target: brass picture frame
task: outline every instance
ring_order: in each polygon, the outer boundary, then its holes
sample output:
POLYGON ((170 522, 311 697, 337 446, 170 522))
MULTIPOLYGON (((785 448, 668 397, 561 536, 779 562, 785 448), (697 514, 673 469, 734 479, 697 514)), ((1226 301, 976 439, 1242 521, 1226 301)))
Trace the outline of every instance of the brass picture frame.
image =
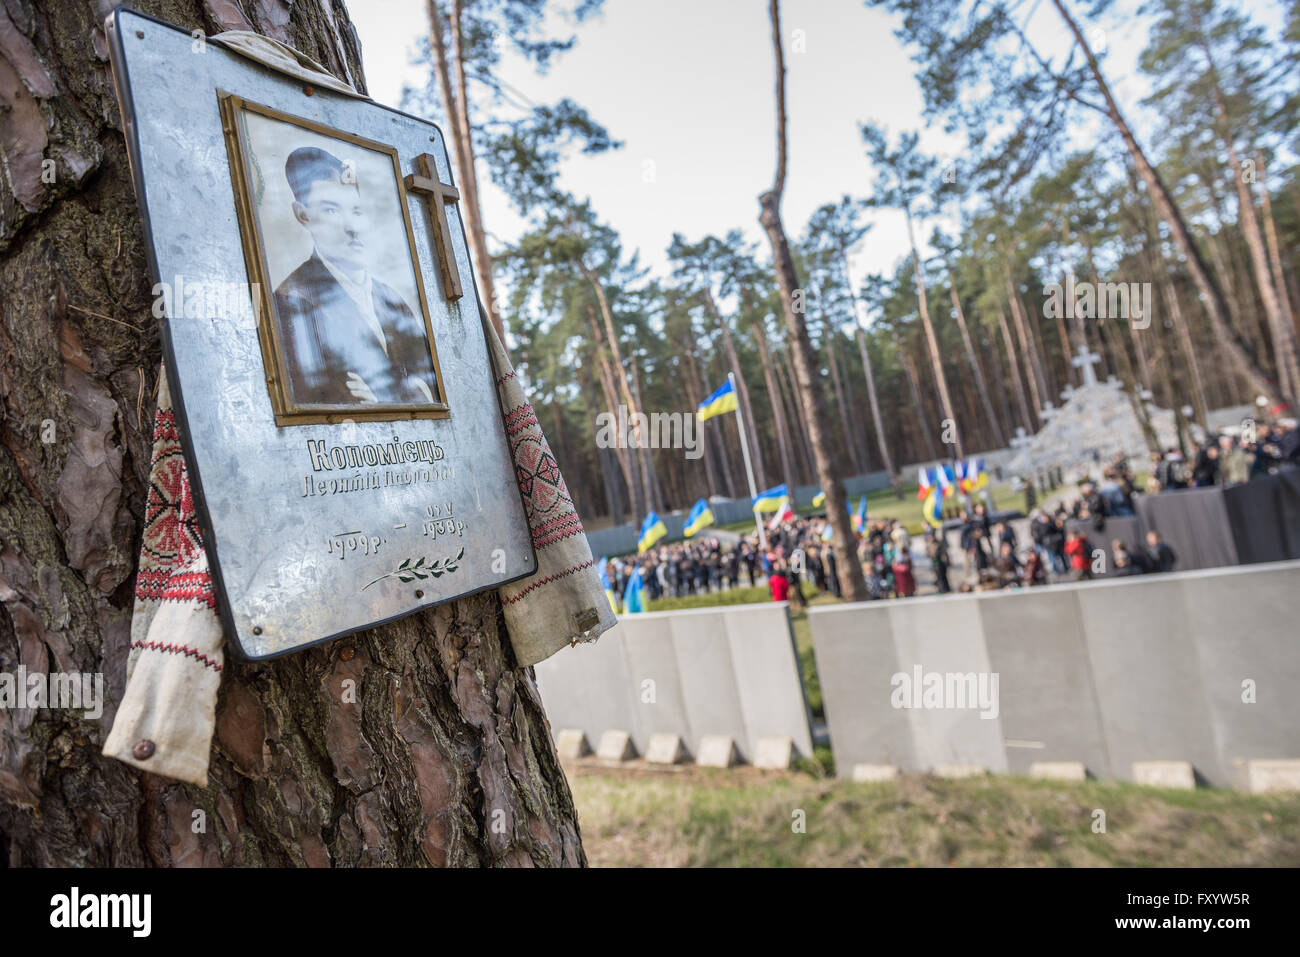
POLYGON ((451 415, 434 335, 399 156, 395 147, 259 104, 232 93, 217 90, 243 251, 253 296, 268 391, 277 426, 341 423, 345 421, 398 421, 423 418, 440 419, 451 415), (432 362, 436 391, 433 402, 342 403, 338 404, 303 402, 294 396, 287 366, 285 345, 264 242, 264 233, 251 186, 254 162, 245 117, 249 112, 357 147, 390 156, 397 199, 401 211, 420 314, 432 362))

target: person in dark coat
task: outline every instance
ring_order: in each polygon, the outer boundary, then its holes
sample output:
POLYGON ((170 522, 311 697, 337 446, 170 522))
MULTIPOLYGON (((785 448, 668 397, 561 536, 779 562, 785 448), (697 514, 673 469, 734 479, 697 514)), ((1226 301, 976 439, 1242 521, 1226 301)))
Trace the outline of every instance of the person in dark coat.
POLYGON ((1158 531, 1151 529, 1146 536, 1146 556, 1148 569, 1152 572, 1165 572, 1172 571, 1177 561, 1176 555, 1171 547, 1162 541, 1158 531))
POLYGON ((364 204, 355 171, 328 152, 314 147, 295 149, 286 160, 285 175, 294 196, 293 216, 312 235, 313 252, 275 288, 274 297, 292 399, 296 404, 354 405, 364 403, 431 403, 437 398, 438 388, 425 325, 398 292, 374 276, 367 263, 364 204))

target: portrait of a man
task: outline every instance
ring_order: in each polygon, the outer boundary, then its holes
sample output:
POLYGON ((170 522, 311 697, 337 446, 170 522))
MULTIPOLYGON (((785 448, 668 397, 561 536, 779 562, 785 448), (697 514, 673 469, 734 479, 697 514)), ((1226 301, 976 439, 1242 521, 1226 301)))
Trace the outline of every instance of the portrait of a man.
POLYGON ((410 229, 394 150, 239 101, 237 108, 242 181, 252 212, 257 254, 248 256, 269 296, 263 325, 264 351, 276 367, 270 379, 278 421, 324 414, 373 418, 400 417, 423 410, 446 410, 410 229))
POLYGON ((350 402, 408 403, 433 401, 434 370, 423 325, 397 291, 374 276, 368 264, 364 193, 355 169, 321 148, 301 146, 290 154, 283 169, 293 195, 292 215, 312 237, 313 251, 274 291, 294 398, 301 403, 346 404, 350 402))

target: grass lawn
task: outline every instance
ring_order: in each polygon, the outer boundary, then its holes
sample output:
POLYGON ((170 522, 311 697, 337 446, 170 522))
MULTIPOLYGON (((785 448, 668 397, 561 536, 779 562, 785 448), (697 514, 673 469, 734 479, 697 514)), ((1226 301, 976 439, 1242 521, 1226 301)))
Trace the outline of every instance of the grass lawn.
POLYGON ((1145 788, 1117 782, 1062 783, 1007 776, 960 780, 908 776, 893 782, 860 784, 796 773, 760 772, 751 768, 670 770, 637 775, 596 769, 569 769, 585 850, 593 866, 1159 866, 1163 867, 1300 866, 1300 795, 1252 795, 1226 790, 1177 791, 1145 788), (1093 832, 1096 810, 1105 811, 1105 833, 1093 832), (806 833, 795 833, 792 825, 802 810, 806 833))

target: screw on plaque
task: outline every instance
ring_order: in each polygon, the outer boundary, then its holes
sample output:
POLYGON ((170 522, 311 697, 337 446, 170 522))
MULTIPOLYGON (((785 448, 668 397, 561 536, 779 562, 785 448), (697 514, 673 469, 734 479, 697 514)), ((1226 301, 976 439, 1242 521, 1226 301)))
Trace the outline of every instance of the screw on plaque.
POLYGON ((261 635, 263 631, 262 626, 254 626, 252 629, 252 633, 255 635, 261 635))
POLYGON ((340 659, 346 662, 352 660, 355 654, 354 646, 348 645, 342 648, 339 655, 340 659))
POLYGON ((425 596, 423 590, 415 590, 415 596, 417 599, 421 599, 425 596))
POLYGON ((303 91, 306 96, 310 96, 314 95, 314 89, 310 86, 304 86, 303 91))
POLYGON ((146 760, 154 754, 156 749, 156 745, 152 740, 146 739, 142 739, 133 746, 132 753, 137 760, 146 760))

